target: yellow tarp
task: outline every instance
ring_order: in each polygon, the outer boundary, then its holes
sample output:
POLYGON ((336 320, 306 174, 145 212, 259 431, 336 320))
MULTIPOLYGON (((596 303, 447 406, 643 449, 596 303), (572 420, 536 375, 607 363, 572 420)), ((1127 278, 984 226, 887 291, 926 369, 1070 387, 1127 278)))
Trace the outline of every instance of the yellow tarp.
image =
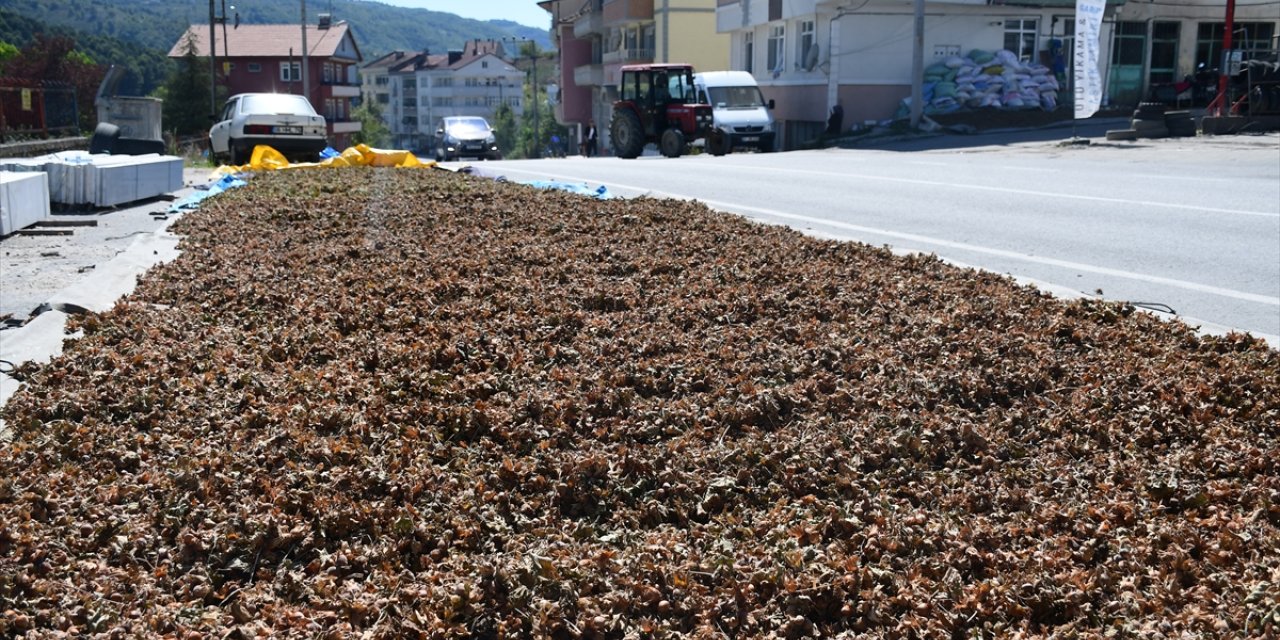
POLYGON ((211 181, 219 179, 224 175, 240 173, 248 171, 266 171, 305 168, 334 168, 358 166, 418 168, 430 168, 436 165, 435 161, 422 161, 409 151, 376 149, 363 144, 358 144, 345 150, 338 156, 313 163, 291 163, 280 153, 272 147, 264 145, 256 146, 248 164, 238 166, 232 165, 223 165, 214 170, 210 177, 211 181))

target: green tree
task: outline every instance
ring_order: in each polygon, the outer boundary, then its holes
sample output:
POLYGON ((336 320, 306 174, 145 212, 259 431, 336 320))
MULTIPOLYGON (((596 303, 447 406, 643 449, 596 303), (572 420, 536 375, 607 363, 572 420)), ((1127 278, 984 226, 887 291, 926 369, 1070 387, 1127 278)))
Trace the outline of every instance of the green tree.
POLYGON ((18 56, 19 52, 19 48, 9 42, 0 41, 0 71, 2 71, 4 67, 4 63, 9 60, 18 56))
POLYGON ((6 75, 31 82, 55 82, 75 89, 77 113, 67 121, 76 120, 80 131, 92 131, 96 124, 96 111, 92 100, 106 72, 105 67, 93 63, 92 58, 76 49, 76 40, 66 36, 49 36, 39 32, 16 56, 6 61, 4 66, 6 75))
POLYGON ((389 129, 383 119, 382 111, 375 101, 367 100, 358 107, 352 111, 353 118, 361 123, 361 130, 353 135, 352 141, 357 144, 365 144, 371 147, 384 148, 388 146, 391 138, 389 129))
POLYGON ((567 138, 568 132, 567 128, 557 123, 552 109, 547 100, 545 91, 538 87, 533 87, 533 91, 526 87, 525 96, 525 107, 520 126, 518 147, 525 157, 542 157, 554 137, 559 137, 566 152, 571 152, 567 138))
POLYGON ((495 109, 492 125, 497 144, 502 153, 508 157, 522 157, 515 146, 517 130, 517 125, 514 113, 510 106, 504 103, 495 109))
POLYGON ((163 100, 163 119, 166 129, 180 137, 205 134, 210 129, 213 114, 209 114, 211 90, 207 59, 197 55, 194 42, 189 39, 183 45, 184 54, 158 93, 163 100))

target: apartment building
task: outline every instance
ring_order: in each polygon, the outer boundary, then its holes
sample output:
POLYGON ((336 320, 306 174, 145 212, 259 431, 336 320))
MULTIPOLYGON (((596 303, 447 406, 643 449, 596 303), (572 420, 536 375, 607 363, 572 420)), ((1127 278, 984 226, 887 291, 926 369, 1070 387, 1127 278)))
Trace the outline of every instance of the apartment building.
POLYGON ((501 42, 485 40, 467 41, 463 49, 442 53, 394 51, 370 62, 359 69, 363 98, 379 105, 395 146, 427 154, 432 150, 434 130, 442 117, 460 115, 473 115, 492 120, 498 105, 508 104, 518 119, 523 115, 523 91, 525 74, 510 61, 501 42))
POLYGON ((555 112, 558 123, 580 130, 589 120, 595 119, 604 149, 609 147, 608 126, 622 66, 629 64, 660 63, 690 63, 700 70, 725 70, 729 62, 729 37, 716 32, 716 0, 546 0, 537 3, 551 14, 551 39, 560 52, 559 75, 560 96, 555 112))
MULTIPOLYGON (((750 71, 757 79, 766 98, 775 100, 783 148, 790 148, 822 131, 834 105, 842 106, 845 123, 891 118, 911 92, 914 20, 912 3, 888 0, 716 0, 716 30, 730 37, 730 69, 750 71)), ((1224 5, 1214 0, 1188 0, 1178 3, 1145 3, 1108 0, 1101 36, 1101 64, 1106 85, 1105 103, 1120 106, 1135 104, 1148 95, 1153 85, 1183 79, 1201 65, 1221 67, 1224 24, 1224 5)), ((1074 0, 930 0, 926 1, 923 52, 925 66, 976 50, 1009 50, 1021 61, 1046 65, 1062 80, 1059 104, 1070 109, 1074 29, 1074 0)), ((1244 50, 1246 58, 1261 50, 1276 49, 1277 18, 1274 4, 1236 4, 1234 50, 1244 50)))

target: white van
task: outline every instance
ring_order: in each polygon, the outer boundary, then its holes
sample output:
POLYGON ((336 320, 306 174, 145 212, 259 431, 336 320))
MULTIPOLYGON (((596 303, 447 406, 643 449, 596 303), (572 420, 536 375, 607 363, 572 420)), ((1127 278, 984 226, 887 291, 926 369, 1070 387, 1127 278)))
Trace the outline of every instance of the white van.
POLYGON ((770 110, 774 107, 773 99, 765 102, 753 75, 744 71, 713 71, 696 73, 693 77, 699 103, 711 104, 713 108, 714 126, 729 135, 732 148, 748 147, 764 152, 774 151, 775 138, 774 123, 770 110))

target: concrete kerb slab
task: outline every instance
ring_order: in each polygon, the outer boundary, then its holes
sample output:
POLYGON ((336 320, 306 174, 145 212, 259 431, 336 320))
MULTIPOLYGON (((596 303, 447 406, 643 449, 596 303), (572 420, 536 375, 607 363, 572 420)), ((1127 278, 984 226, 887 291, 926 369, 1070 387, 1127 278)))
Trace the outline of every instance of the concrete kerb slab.
MULTIPOLYGON (((181 238, 167 229, 183 215, 178 213, 173 215, 156 231, 138 236, 127 249, 94 270, 92 274, 57 292, 48 299, 50 305, 75 305, 96 313, 110 310, 121 297, 133 291, 137 284, 138 277, 154 266, 175 259, 180 253, 177 246, 181 238)), ((70 337, 65 333, 68 314, 56 309, 42 313, 20 328, 0 332, 0 359, 17 366, 27 362, 46 363, 61 354, 64 340, 70 337)), ((4 371, 0 371, 0 409, 20 389, 21 383, 4 371)), ((0 417, 0 440, 8 440, 8 431, 0 417)))

